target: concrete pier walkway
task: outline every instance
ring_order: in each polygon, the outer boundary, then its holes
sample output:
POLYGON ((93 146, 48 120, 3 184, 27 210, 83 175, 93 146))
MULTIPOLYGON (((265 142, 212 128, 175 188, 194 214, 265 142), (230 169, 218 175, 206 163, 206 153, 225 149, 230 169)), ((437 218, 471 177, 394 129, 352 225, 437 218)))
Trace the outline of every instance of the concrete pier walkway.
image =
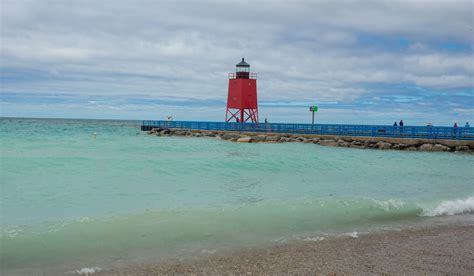
POLYGON ((300 124, 278 123, 244 123, 222 122, 177 121, 142 121, 141 129, 144 131, 149 131, 154 128, 160 128, 192 130, 227 131, 269 133, 292 134, 336 135, 337 136, 354 136, 375 137, 398 138, 429 139, 456 140, 474 140, 474 128, 464 127, 422 126, 405 126, 401 127, 397 126, 377 125, 352 125, 330 124, 300 124))

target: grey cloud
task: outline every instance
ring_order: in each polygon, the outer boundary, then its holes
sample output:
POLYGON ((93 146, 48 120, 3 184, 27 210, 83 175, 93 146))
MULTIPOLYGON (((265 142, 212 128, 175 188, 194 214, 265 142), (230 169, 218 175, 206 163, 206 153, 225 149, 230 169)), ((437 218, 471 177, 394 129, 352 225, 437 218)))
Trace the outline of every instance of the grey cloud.
POLYGON ((20 91, 49 90, 74 93, 99 94, 143 93, 158 96, 221 99, 226 97, 226 75, 241 56, 245 56, 259 75, 262 99, 287 99, 298 100, 317 99, 351 101, 368 94, 378 92, 365 88, 366 84, 381 83, 390 84, 404 82, 432 89, 461 89, 472 88, 473 69, 472 60, 472 3, 467 1, 330 1, 121 1, 3 1, 2 18, 2 71, 12 68, 41 70, 47 76, 42 79, 5 85, 5 89, 20 91), (405 37, 413 42, 412 48, 395 50, 358 44, 358 33, 384 37, 398 36, 405 37), (471 45, 470 51, 455 53, 430 48, 429 43, 452 41, 471 45))

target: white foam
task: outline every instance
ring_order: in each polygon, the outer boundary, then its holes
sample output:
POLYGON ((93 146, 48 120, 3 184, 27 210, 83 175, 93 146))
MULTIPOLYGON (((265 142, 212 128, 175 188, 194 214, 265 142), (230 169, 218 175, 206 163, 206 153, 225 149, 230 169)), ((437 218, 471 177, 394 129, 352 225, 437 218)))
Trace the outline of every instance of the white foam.
POLYGON ((373 199, 374 202, 378 205, 384 210, 388 212, 402 209, 405 205, 404 201, 392 199, 385 201, 377 200, 373 199))
POLYGON ((355 231, 353 232, 348 233, 344 234, 346 235, 353 238, 357 238, 359 237, 359 233, 355 231))
POLYGON ((97 267, 91 267, 89 268, 85 267, 87 268, 82 268, 78 270, 73 271, 73 273, 82 275, 83 274, 88 275, 93 274, 102 270, 101 268, 97 267))
POLYGON ((19 233, 23 232, 23 230, 19 229, 13 229, 9 230, 6 230, 5 232, 8 237, 12 239, 16 237, 19 233))
POLYGON ((444 201, 442 202, 434 208, 431 208, 423 211, 422 216, 432 216, 451 215, 462 214, 467 213, 474 212, 474 197, 470 197, 463 200, 462 199, 456 200, 444 201))
POLYGON ((281 243, 286 243, 287 241, 288 240, 284 237, 280 237, 278 238, 273 239, 270 241, 274 242, 281 243))
POLYGON ((304 241, 316 241, 314 242, 318 241, 321 241, 325 239, 324 237, 307 237, 309 238, 304 238, 304 241))
POLYGON ((211 255, 217 252, 217 250, 213 250, 203 249, 201 250, 201 254, 207 254, 211 255))
POLYGON ((0 226, 0 238, 7 237, 11 239, 13 239, 19 234, 24 231, 18 226, 16 225, 9 225, 11 226, 3 227, 0 226))
POLYGON ((49 230, 46 232, 51 233, 52 233, 60 231, 60 230, 68 225, 68 222, 63 222, 61 223, 53 224, 49 230))
POLYGON ((90 222, 90 218, 88 217, 80 217, 82 218, 78 218, 77 221, 83 223, 90 222))

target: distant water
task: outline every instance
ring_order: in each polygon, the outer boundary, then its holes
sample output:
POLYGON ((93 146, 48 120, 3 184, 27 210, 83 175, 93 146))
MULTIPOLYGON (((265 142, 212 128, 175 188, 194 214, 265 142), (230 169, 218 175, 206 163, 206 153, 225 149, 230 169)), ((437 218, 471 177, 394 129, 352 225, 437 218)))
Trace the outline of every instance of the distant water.
POLYGON ((153 137, 139 131, 139 121, 128 121, 18 119, 2 118, 0 122, 1 180, 1 265, 4 269, 39 268, 63 265, 70 270, 85 267, 105 267, 113 263, 160 257, 211 254, 236 247, 270 244, 300 239, 316 240, 328 235, 370 231, 382 228, 401 227, 428 221, 436 221, 462 214, 470 218, 474 212, 474 156, 466 154, 362 150, 295 143, 273 144, 241 144, 207 138, 153 137))

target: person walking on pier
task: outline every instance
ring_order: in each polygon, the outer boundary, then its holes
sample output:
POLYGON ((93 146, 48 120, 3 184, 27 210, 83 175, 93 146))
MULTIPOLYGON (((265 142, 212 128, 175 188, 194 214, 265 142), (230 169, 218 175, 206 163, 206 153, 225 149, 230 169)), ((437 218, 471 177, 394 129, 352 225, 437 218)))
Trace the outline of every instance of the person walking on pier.
POLYGON ((404 125, 403 120, 400 120, 399 125, 401 127, 405 126, 404 125))
POLYGON ((469 122, 466 122, 464 127, 467 128, 469 128, 470 127, 469 122))
POLYGON ((427 123, 428 135, 431 136, 432 136, 433 132, 433 126, 431 122, 429 122, 427 123))

